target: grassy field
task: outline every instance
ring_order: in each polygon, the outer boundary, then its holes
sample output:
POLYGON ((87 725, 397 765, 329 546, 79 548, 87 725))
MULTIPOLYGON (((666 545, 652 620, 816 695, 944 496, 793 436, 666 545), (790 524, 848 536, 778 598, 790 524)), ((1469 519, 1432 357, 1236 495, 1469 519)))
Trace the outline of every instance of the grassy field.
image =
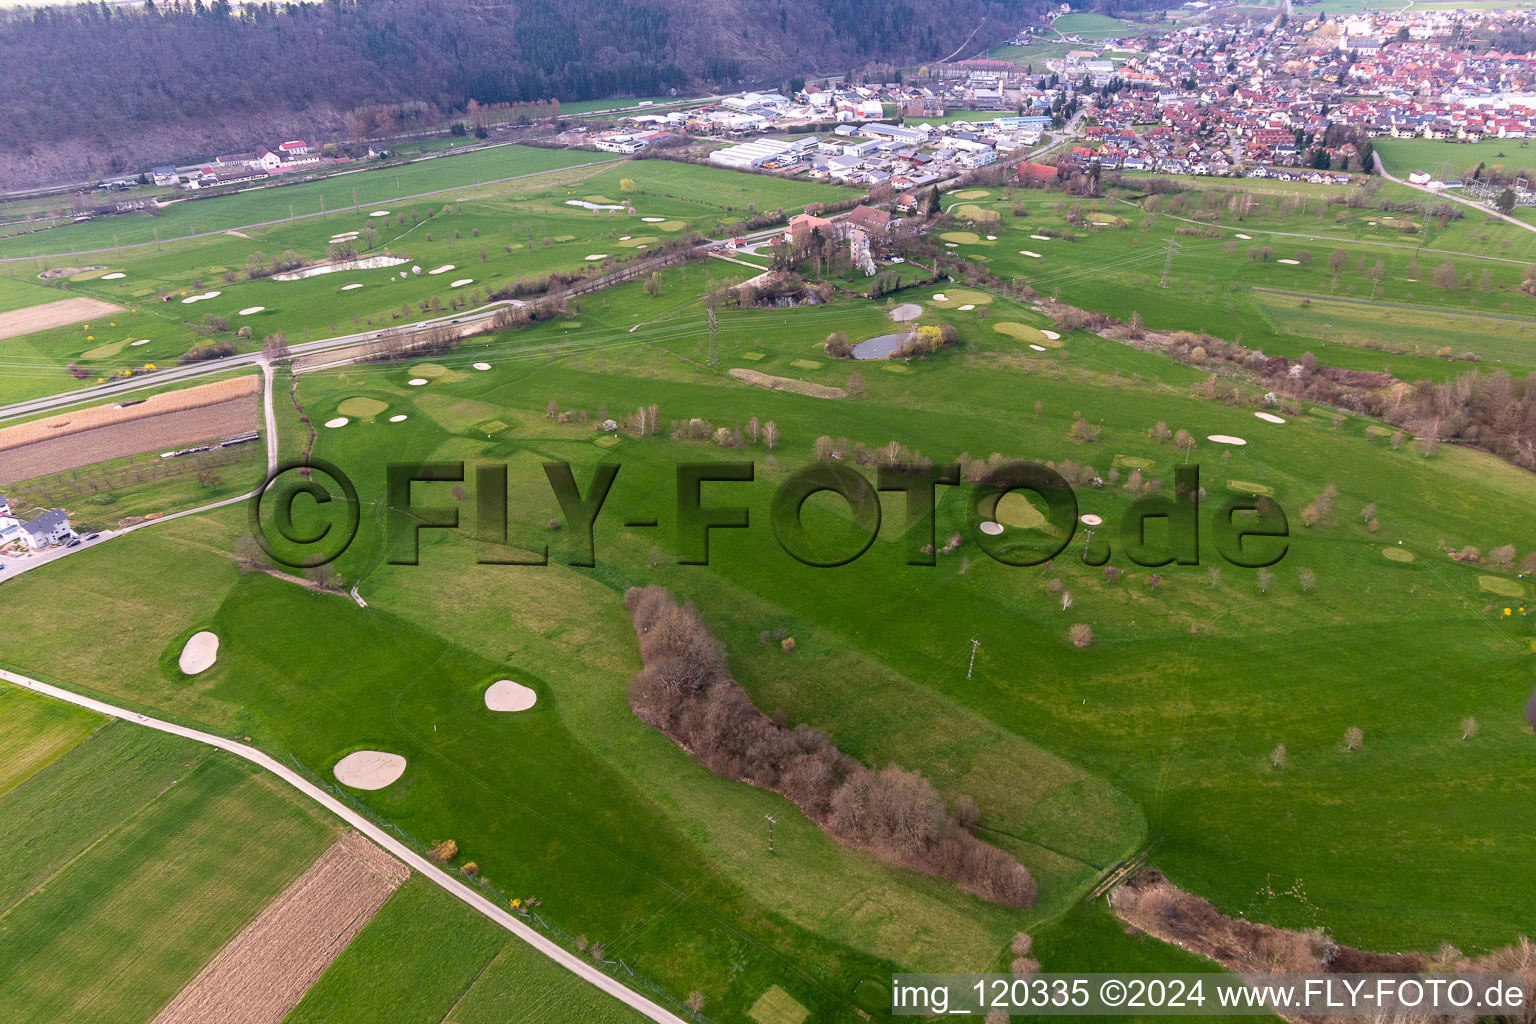
POLYGON ((0 814, 12 839, 2 857, 8 862, 0 895, 0 1013, 9 1021, 121 1021, 149 1019, 202 965, 325 847, 335 828, 296 800, 278 781, 257 775, 233 759, 208 754, 190 743, 119 725, 106 727, 0 799, 0 814))
POLYGON ((1513 139, 1488 139, 1475 143, 1422 139, 1401 139, 1382 137, 1373 142, 1388 172, 1405 179, 1412 170, 1424 170, 1437 177, 1446 174, 1445 180, 1470 177, 1471 172, 1482 162, 1491 169, 1509 174, 1536 168, 1536 150, 1529 146, 1529 140, 1513 139))
POLYGON ((96 717, 85 711, 40 698, 8 686, 0 690, 0 798, 81 742, 99 723, 96 717))

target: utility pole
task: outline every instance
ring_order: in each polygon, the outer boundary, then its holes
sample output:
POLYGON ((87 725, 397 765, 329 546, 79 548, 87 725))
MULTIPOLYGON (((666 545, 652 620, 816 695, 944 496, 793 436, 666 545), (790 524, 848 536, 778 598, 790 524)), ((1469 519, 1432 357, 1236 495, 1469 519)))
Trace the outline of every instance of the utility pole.
POLYGON ((708 311, 709 335, 707 365, 717 365, 719 361, 717 334, 717 320, 714 308, 710 307, 708 311))
POLYGON ((981 643, 979 639, 973 638, 971 642, 973 646, 968 667, 967 676, 967 680, 971 680, 975 657, 981 643))
POLYGON ((1176 243, 1173 237, 1170 237, 1168 241, 1168 247, 1161 279, 1161 288, 1165 289, 1169 287, 1169 278, 1173 259, 1176 248, 1176 243))
POLYGON ((354 212, 358 209, 357 191, 355 187, 352 191, 354 202, 354 212))
POLYGON ((774 851, 774 826, 776 823, 776 819, 770 815, 764 815, 769 824, 768 829, 768 850, 771 856, 774 851))

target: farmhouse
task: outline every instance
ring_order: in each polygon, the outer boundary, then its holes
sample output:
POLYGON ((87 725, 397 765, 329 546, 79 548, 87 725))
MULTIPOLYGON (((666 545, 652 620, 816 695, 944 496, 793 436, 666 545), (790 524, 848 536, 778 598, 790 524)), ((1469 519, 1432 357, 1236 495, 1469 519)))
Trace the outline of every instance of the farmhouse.
POLYGON ((785 241, 795 244, 804 244, 811 236, 813 232, 819 229, 823 237, 830 238, 832 233, 832 224, 830 220, 805 213, 801 213, 790 219, 785 229, 785 241))
POLYGON ((866 232, 876 234, 884 234, 889 231, 893 221, 892 215, 887 211, 869 207, 861 204, 848 213, 845 218, 848 225, 866 232))
POLYGON ((20 527, 22 537, 32 550, 39 550, 54 544, 61 543, 73 537, 74 534, 65 511, 61 509, 54 509, 43 513, 20 527))

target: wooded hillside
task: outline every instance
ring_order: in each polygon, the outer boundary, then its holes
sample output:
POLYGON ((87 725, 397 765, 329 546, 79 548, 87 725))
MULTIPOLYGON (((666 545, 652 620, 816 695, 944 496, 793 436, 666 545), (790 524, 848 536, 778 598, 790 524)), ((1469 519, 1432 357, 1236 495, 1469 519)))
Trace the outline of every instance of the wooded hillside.
POLYGON ((71 171, 117 173, 298 135, 332 138, 345 134, 348 111, 374 103, 426 103, 445 113, 460 109, 470 97, 482 103, 656 95, 693 88, 726 89, 777 83, 790 74, 844 70, 873 61, 919 61, 945 56, 965 43, 967 55, 1013 30, 1032 8, 984 0, 520 0, 481 4, 427 0, 360 0, 230 6, 227 0, 147 3, 142 9, 86 4, 10 12, 0 22, 0 183, 14 185, 71 171))

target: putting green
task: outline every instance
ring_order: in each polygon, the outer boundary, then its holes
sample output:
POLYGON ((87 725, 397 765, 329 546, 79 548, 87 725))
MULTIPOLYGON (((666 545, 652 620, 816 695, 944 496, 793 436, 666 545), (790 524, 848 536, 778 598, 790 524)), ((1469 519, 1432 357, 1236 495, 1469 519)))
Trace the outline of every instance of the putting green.
POLYGON ((585 201, 597 204, 613 205, 617 205, 619 201, 600 195, 588 195, 583 197, 585 201))
POLYGON ((765 353, 759 352, 745 352, 740 354, 742 358, 753 361, 758 361, 765 358, 765 353))
POLYGON ((569 234, 554 236, 552 241, 559 242, 566 242, 574 240, 577 236, 569 234))
POLYGON ((680 220, 668 220, 655 225, 659 229, 668 232, 675 232, 683 229, 688 226, 688 222, 680 220))
POLYGON ((819 368, 821 364, 815 361, 804 359, 791 360, 791 365, 804 369, 810 370, 819 368))
POLYGON ((1154 466, 1154 461, 1150 459, 1120 455, 1116 455, 1112 461, 1112 466, 1119 468, 1132 469, 1146 469, 1154 466))
POLYGON ((1478 582, 1480 591, 1500 596, 1518 599, 1525 599, 1527 592, 1527 588, 1519 582, 1501 577, 1489 575, 1479 575, 1478 582))
POLYGON ((1414 553, 1404 548, 1395 546, 1390 546, 1382 549, 1383 556, 1392 561, 1403 563, 1410 563, 1414 561, 1415 557, 1414 553))
POLYGON ((947 241, 965 244, 983 244, 990 245, 995 243, 986 241, 974 232, 966 231, 943 232, 940 237, 947 241))
POLYGON ((968 190, 958 191, 950 194, 953 198, 965 200, 966 199, 977 199, 985 197, 989 195, 988 191, 984 189, 970 189, 968 190))
POLYGON ((634 247, 653 244, 659 240, 657 236, 635 236, 628 239, 617 241, 615 244, 621 247, 634 247))
POLYGON ((995 222, 1000 221, 1000 215, 998 211, 983 208, 974 204, 968 203, 956 208, 952 211, 954 215, 964 219, 980 222, 995 222))
POLYGON ((1113 214, 1097 213, 1090 213, 1087 220, 1096 225, 1122 227, 1126 225, 1126 220, 1122 217, 1113 214))
POLYGON ((388 403, 373 398, 358 396, 354 396, 343 401, 338 405, 337 410, 339 414, 361 420, 368 420, 388 409, 388 403))
POLYGON ((1035 343, 1051 347, 1059 347, 1061 342, 1048 339, 1040 330, 1021 323, 1010 321, 1002 321, 993 324, 993 331, 1021 341, 1035 343))
POLYGON ((421 377, 432 379, 439 377, 449 372, 446 366, 434 363, 422 363, 409 368, 408 373, 415 377, 421 377))
POLYGON ((594 438, 594 443, 601 447, 611 447, 615 445, 619 442, 619 437, 612 434, 604 434, 594 438))
POLYGON ((886 362, 882 367, 886 371, 897 373, 908 373, 909 367, 903 364, 886 362))
POLYGON ((1010 492, 1003 495, 999 500, 996 507, 996 521, 1006 526, 1022 529, 1033 529, 1046 525, 1045 516, 1025 497, 1017 492, 1010 492))
POLYGON ((748 1016, 759 1024, 801 1024, 809 1015, 809 1010, 801 1004, 782 988, 776 985, 764 992, 748 1011, 748 1016))
POLYGON ((949 307, 967 304, 976 305, 986 304, 992 302, 992 296, 987 293, 970 289, 957 289, 939 293, 945 295, 944 299, 934 299, 933 302, 937 305, 949 307))
POLYGON ((1273 497, 1275 493, 1273 487, 1242 480, 1229 480, 1227 483, 1229 490, 1239 493, 1264 495, 1262 496, 1273 497))
POLYGON ((81 358, 88 360, 106 359, 115 356, 122 350, 126 343, 126 339, 121 341, 105 344, 91 349, 81 354, 81 358))

